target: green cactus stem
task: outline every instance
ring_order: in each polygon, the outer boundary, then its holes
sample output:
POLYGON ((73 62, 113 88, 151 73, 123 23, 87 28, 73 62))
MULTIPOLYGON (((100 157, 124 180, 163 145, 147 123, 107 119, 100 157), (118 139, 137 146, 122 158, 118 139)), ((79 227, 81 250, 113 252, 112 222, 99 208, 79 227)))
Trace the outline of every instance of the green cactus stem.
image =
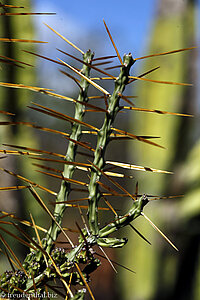
MULTIPOLYGON (((115 88, 113 93, 108 99, 108 107, 103 126, 98 133, 97 144, 93 164, 98 167, 98 169, 102 170, 104 166, 105 162, 104 161, 104 157, 105 151, 110 139, 111 127, 114 121, 116 116, 120 109, 119 104, 120 96, 123 92, 127 83, 128 83, 129 77, 128 79, 130 69, 134 62, 134 60, 130 54, 124 56, 123 65, 121 68, 119 77, 115 81, 115 88)), ((98 224, 98 202, 100 198, 99 188, 98 182, 100 178, 101 174, 98 170, 93 167, 91 173, 91 177, 89 187, 89 208, 88 212, 89 226, 92 235, 97 236, 99 231, 98 224)))
POLYGON ((122 217, 116 217, 116 220, 102 228, 99 232, 99 237, 101 238, 106 237, 117 230, 129 224, 135 219, 139 216, 140 216, 142 211, 144 207, 148 202, 147 196, 145 195, 144 195, 138 199, 139 200, 134 201, 130 209, 127 213, 127 214, 122 217))
MULTIPOLYGON (((48 243, 47 251, 49 252, 52 246, 52 242, 55 241, 60 231, 59 227, 53 222, 51 227, 48 232, 47 237, 48 240, 47 245, 48 243)), ((65 201, 69 194, 71 189, 70 187, 70 183, 63 180, 61 184, 61 187, 56 200, 58 202, 65 201)), ((81 78, 80 87, 81 85, 80 95, 79 93, 78 101, 83 102, 87 102, 88 100, 87 94, 89 83, 85 79, 81 78)), ((69 141, 67 152, 65 158, 68 161, 72 162, 75 160, 77 145, 73 142, 69 141)), ((54 215, 58 223, 61 225, 64 212, 66 207, 65 204, 56 204, 55 206, 54 215)), ((81 125, 73 122, 70 138, 76 141, 79 141, 82 133, 81 125)), ((74 118, 82 122, 85 112, 85 106, 78 102, 75 105, 75 113, 74 118)), ((67 178, 72 178, 75 168, 73 165, 65 165, 63 173, 63 176, 67 178)), ((83 56, 83 59, 87 64, 91 62, 94 55, 89 49, 83 56)), ((84 64, 82 70, 82 74, 89 78, 90 72, 90 67, 84 64)))

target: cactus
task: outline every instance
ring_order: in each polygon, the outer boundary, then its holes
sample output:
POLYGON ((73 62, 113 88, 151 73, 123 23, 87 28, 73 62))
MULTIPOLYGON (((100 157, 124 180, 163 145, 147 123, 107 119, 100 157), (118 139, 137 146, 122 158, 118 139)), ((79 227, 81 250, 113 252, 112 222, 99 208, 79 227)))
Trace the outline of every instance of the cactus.
MULTIPOLYGON (((1 219, 8 218, 8 222, 0 221, 5 226, 0 226, 0 230, 29 248, 29 252, 22 263, 4 238, 4 236, 0 235, 1 242, 5 246, 1 250, 7 257, 13 270, 4 272, 0 277, 0 288, 6 297, 17 294, 23 298, 34 294, 39 299, 49 295, 50 291, 55 291, 61 296, 66 298, 69 294, 70 299, 84 299, 87 290, 93 300, 94 296, 89 286, 90 275, 101 265, 101 260, 96 257, 94 246, 98 247, 102 252, 102 256, 107 259, 115 270, 114 263, 107 256, 103 247, 122 248, 128 241, 125 237, 121 238, 111 235, 126 226, 133 226, 132 222, 141 215, 152 224, 177 251, 173 243, 163 234, 143 212, 144 206, 152 199, 151 195, 138 195, 137 189, 135 195, 129 192, 112 177, 124 177, 124 173, 117 173, 105 168, 112 165, 112 169, 116 167, 163 173, 171 173, 166 171, 129 164, 110 161, 106 161, 105 155, 109 142, 115 139, 133 139, 151 146, 162 148, 162 146, 152 141, 150 136, 139 136, 114 127, 114 122, 118 113, 124 110, 146 111, 150 113, 168 114, 190 116, 185 114, 172 113, 165 111, 151 110, 129 106, 121 106, 122 99, 131 104, 129 97, 123 95, 126 86, 137 80, 143 80, 156 81, 144 78, 148 74, 156 70, 156 68, 136 77, 130 75, 131 68, 136 61, 142 58, 133 58, 130 53, 124 56, 122 61, 105 21, 105 26, 120 62, 119 75, 115 77, 98 68, 94 64, 94 54, 90 49, 85 53, 52 28, 48 27, 82 54, 82 60, 63 51, 60 51, 83 64, 81 72, 64 61, 48 58, 36 53, 30 52, 28 53, 51 61, 71 70, 80 77, 80 80, 64 71, 62 72, 71 77, 77 84, 80 90, 77 100, 54 92, 44 88, 24 85, 23 83, 16 84, 1 82, 1 86, 9 88, 20 88, 30 90, 75 103, 74 117, 35 103, 29 108, 40 113, 71 123, 71 132, 64 132, 21 121, 0 121, 1 126, 18 125, 35 128, 64 136, 69 141, 67 150, 65 155, 44 150, 10 144, 5 146, 18 150, 0 150, 4 154, 0 158, 5 159, 5 155, 23 155, 39 161, 59 162, 64 166, 62 172, 45 165, 36 164, 45 171, 39 172, 60 180, 60 189, 58 193, 40 184, 4 168, 0 168, 1 172, 8 173, 26 184, 1 188, 3 190, 27 189, 48 215, 52 222, 50 228, 44 228, 36 224, 32 215, 30 221, 21 219, 13 214, 1 211, 1 219), (77 230, 79 237, 77 246, 71 239, 62 225, 64 214, 69 214, 68 209, 72 205, 79 209, 83 221, 84 229, 76 222, 77 230), (73 183, 84 188, 84 192, 88 190, 88 198, 87 212, 88 225, 81 211, 81 198, 77 204, 73 204, 69 198, 73 183), (122 197, 129 197, 131 204, 127 212, 120 217, 105 196, 108 195, 122 197), (104 120, 100 129, 94 125, 84 122, 86 107, 104 115, 104 120), (91 78, 90 74, 93 69, 104 74, 106 78, 114 81, 114 90, 111 94, 95 81, 103 78, 91 78), (91 84, 102 94, 92 97, 102 97, 105 102, 105 108, 93 105, 89 103, 88 89, 91 84), (53 214, 39 195, 40 189, 55 196, 55 205, 53 214), (99 220, 99 210, 109 210, 114 213, 115 217, 110 219, 105 226, 99 220), (85 171, 90 179, 86 182, 74 179, 74 174, 77 169, 85 171), (81 140, 83 134, 93 135, 96 139, 96 149, 81 140), (84 162, 76 162, 77 151, 81 146, 91 153, 85 153, 86 158, 84 162), (63 248, 55 247, 61 232, 70 247, 67 251, 63 248), (36 236, 31 236, 20 227, 21 223, 33 228, 36 236), (51 284, 56 280, 63 284, 63 292, 55 290, 51 284), (123 194, 108 186, 101 180, 105 178, 121 190, 123 194), (23 235, 24 239, 13 233, 9 226, 16 229, 23 235), (105 201, 109 208, 100 206, 99 202, 102 197, 105 201), (54 158, 47 158, 42 155, 54 156, 54 158), (85 126, 91 130, 82 130, 85 126), (40 238, 40 232, 43 232, 43 238, 40 238)), ((193 49, 191 47, 158 54, 160 55, 193 49)), ((184 85, 190 85, 185 83, 165 82, 156 80, 157 83, 184 85)), ((9 112, 0 111, 4 114, 9 116, 9 112)), ((43 42, 26 40, 26 42, 43 42)), ((16 40, 20 43, 25 40, 16 40)), ((105 61, 108 57, 102 57, 105 61)), ((140 236, 145 238, 137 231, 140 236)))

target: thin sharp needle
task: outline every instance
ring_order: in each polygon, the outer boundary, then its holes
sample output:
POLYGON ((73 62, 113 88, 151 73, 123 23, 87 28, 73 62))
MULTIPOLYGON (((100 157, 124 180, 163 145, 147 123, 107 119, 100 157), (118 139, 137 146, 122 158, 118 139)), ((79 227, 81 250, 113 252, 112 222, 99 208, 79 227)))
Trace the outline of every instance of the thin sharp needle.
POLYGON ((60 34, 55 30, 45 23, 43 24, 46 26, 60 37, 69 44, 77 50, 82 54, 84 54, 84 52, 79 48, 63 36, 60 34))
POLYGON ((103 18, 103 20, 104 24, 107 32, 112 43, 117 55, 119 60, 121 64, 122 66, 123 64, 123 62, 118 51, 116 46, 114 42, 110 32, 104 20, 103 18))
POLYGON ((96 300, 95 299, 91 290, 84 276, 77 263, 75 261, 75 265, 83 281, 84 282, 87 289, 90 294, 90 295, 92 299, 92 300, 96 300))
POLYGON ((81 209, 78 203, 78 207, 82 221, 86 230, 88 235, 90 235, 89 229, 88 228, 84 217, 81 209))
POLYGON ((116 273, 118 273, 116 269, 112 263, 108 256, 101 246, 98 245, 99 248, 105 256, 108 261, 115 272, 116 273))
POLYGON ((129 224, 132 229, 143 239, 149 244, 151 245, 151 244, 139 231, 131 224, 129 224))
POLYGON ((141 212, 141 216, 142 214, 148 222, 152 225, 154 229, 158 231, 169 244, 177 251, 179 251, 177 247, 168 239, 170 238, 167 238, 165 234, 150 220, 143 212, 141 212))
MULTIPOLYGON (((43 246, 38 232, 35 222, 31 213, 30 214, 31 220, 36 234, 40 247, 43 248, 43 246)), ((44 254, 44 259, 47 267, 48 269, 48 264, 46 256, 44 254)))
POLYGON ((165 55, 170 54, 171 54, 184 51, 189 50, 191 50, 196 48, 198 47, 188 47, 190 48, 185 48, 176 50, 168 51, 169 52, 158 53, 154 54, 141 57, 137 58, 134 59, 137 60, 138 60, 152 57, 165 55))

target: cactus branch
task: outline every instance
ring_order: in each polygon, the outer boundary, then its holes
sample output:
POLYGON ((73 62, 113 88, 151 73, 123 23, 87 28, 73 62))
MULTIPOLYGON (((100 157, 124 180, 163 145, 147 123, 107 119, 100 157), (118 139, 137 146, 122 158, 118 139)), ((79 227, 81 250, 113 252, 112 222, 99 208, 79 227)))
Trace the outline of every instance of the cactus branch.
MULTIPOLYGON (((75 105, 75 114, 74 118, 82 121, 84 116, 85 110, 85 106, 79 102, 88 102, 87 91, 89 86, 89 82, 82 77, 80 82, 81 88, 77 103, 75 105)), ((61 184, 61 187, 56 200, 57 202, 61 202, 66 200, 71 190, 70 183, 63 180, 61 184)), ((54 221, 48 233, 48 247, 47 252, 51 249, 53 241, 55 241, 60 231, 58 227, 54 221)), ((77 146, 73 141, 69 141, 68 147, 65 159, 70 162, 74 162, 77 148, 77 146)), ((54 215, 58 223, 61 224, 66 205, 62 203, 63 204, 56 204, 55 206, 54 215)), ((72 128, 70 138, 74 140, 79 141, 81 136, 81 125, 74 122, 72 125, 72 128)), ((72 178, 75 169, 74 165, 65 165, 64 167, 63 176, 67 178, 72 178)), ((89 49, 83 56, 83 60, 88 63, 90 63, 94 55, 89 49)), ((87 77, 89 77, 90 71, 90 67, 87 65, 83 65, 82 73, 87 77)))
POLYGON ((99 231, 99 237, 104 238, 102 237, 106 237, 117 230, 125 226, 130 224, 133 220, 142 214, 143 207, 148 203, 148 200, 145 194, 137 200, 133 202, 133 204, 127 214, 122 217, 117 216, 115 221, 107 225, 100 230, 99 231))
MULTIPOLYGON (((104 123, 98 134, 97 144, 93 164, 99 168, 99 169, 103 169, 105 163, 104 160, 104 154, 108 143, 109 143, 111 131, 111 127, 120 108, 119 106, 120 94, 122 94, 125 88, 125 87, 129 80, 129 71, 134 62, 133 58, 132 58, 131 54, 124 56, 123 68, 121 67, 120 75, 115 82, 115 88, 113 93, 108 99, 108 111, 105 117, 104 123)), ((100 198, 100 195, 98 187, 99 186, 98 182, 101 174, 98 170, 93 167, 91 173, 91 177, 89 187, 89 212, 88 210, 89 227, 92 235, 97 236, 99 231, 98 226, 98 216, 97 214, 98 202, 100 198)))

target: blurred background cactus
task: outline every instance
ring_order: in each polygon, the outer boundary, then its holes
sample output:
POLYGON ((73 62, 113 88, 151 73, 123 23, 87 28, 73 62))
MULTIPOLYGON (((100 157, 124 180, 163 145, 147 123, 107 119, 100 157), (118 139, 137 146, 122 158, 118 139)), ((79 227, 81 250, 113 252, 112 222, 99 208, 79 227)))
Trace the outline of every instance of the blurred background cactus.
MULTIPOLYGON (((194 87, 167 85, 142 81, 135 83, 133 92, 129 84, 125 95, 138 96, 135 100, 129 98, 137 107, 190 114, 194 114, 196 118, 189 118, 129 111, 130 123, 127 128, 127 113, 119 113, 117 120, 124 132, 115 131, 115 134, 125 134, 122 141, 112 141, 104 159, 105 148, 111 138, 111 132, 108 126, 109 120, 105 121, 107 132, 102 128, 103 135, 99 134, 100 152, 97 147, 94 162, 91 153, 85 158, 79 153, 75 162, 88 164, 87 168, 91 169, 90 192, 88 197, 83 188, 69 200, 87 197, 95 200, 89 203, 89 231, 81 230, 87 217, 80 217, 80 208, 71 214, 72 207, 61 224, 80 234, 79 245, 83 251, 76 250, 77 238, 70 233, 70 237, 62 236, 61 243, 68 238, 75 252, 55 248, 53 243, 60 230, 56 222, 61 223, 57 213, 61 205, 66 209, 66 204, 57 205, 54 212, 55 219, 50 231, 52 239, 45 240, 28 241, 34 246, 43 247, 51 257, 39 250, 28 253, 27 247, 20 248, 19 243, 2 231, 2 248, 5 253, 5 241, 18 252, 17 256, 22 262, 27 253, 24 265, 25 271, 36 270, 30 276, 35 276, 44 269, 46 278, 65 277, 65 287, 61 293, 77 294, 73 299, 83 299, 85 290, 79 292, 71 291, 71 285, 78 284, 85 285, 88 290, 88 297, 94 297, 82 276, 89 280, 89 274, 99 266, 99 258, 102 265, 92 277, 91 287, 96 299, 198 299, 200 294, 199 285, 199 211, 199 129, 199 104, 197 84, 197 51, 193 50, 178 54, 149 58, 142 64, 142 68, 134 65, 134 77, 160 65, 162 69, 145 78, 170 81, 194 83, 194 87), (133 220, 126 217, 126 212, 135 217, 135 203, 130 211, 130 199, 125 201, 118 197, 111 201, 116 214, 124 215, 125 219, 114 220, 112 214, 105 211, 99 212, 99 222, 96 213, 98 198, 103 196, 99 193, 98 180, 103 179, 100 189, 118 196, 120 187, 122 193, 130 193, 137 204, 139 195, 143 193, 160 197, 185 194, 184 198, 165 199, 151 202, 146 210, 164 232, 175 241, 181 252, 176 253, 156 235, 142 217, 132 223, 151 241, 152 247, 135 235, 131 229, 125 229, 116 238, 108 238, 108 234, 133 220), (175 175, 147 173, 132 170, 125 172, 125 178, 109 183, 110 177, 106 179, 105 171, 116 171, 110 169, 112 165, 107 165, 107 170, 103 168, 106 160, 118 161, 173 171, 175 175), (119 268, 116 280, 110 259, 121 262, 130 269, 137 271, 136 275, 119 268), (93 253, 89 248, 94 244, 111 247, 106 253, 100 252, 103 257, 94 258, 93 253), (159 141, 146 138, 151 135, 162 137, 160 144, 168 149, 164 150, 146 144, 159 141), (139 139, 144 142, 131 141, 126 131, 140 134, 139 139), (124 236, 129 236, 129 241, 125 248, 114 252, 112 247, 121 246, 126 243, 124 236), (82 272, 78 270, 68 271, 77 265, 81 267, 82 272), (61 275, 52 262, 57 263, 61 268, 61 275), (103 225, 111 222, 111 229, 103 225), (81 266, 86 263, 88 267, 81 266), (133 175, 135 179, 129 179, 133 175)), ((44 89, 38 90, 44 94, 35 94, 25 89, 3 88, 1 90, 1 110, 11 112, 14 116, 2 115, 2 122, 36 121, 42 128, 39 135, 38 130, 24 126, 1 126, 1 143, 24 146, 56 153, 61 153, 59 159, 65 156, 66 141, 58 135, 44 132, 44 127, 69 133, 71 129, 56 118, 52 119, 46 114, 58 112, 73 116, 72 104, 48 98, 44 89), (27 108, 34 96, 40 104, 49 106, 54 112, 42 107, 35 106, 33 111, 27 108), (44 110, 43 119, 38 112, 39 108, 44 110)), ((85 86, 90 84, 85 77, 73 84, 63 73, 56 71, 58 62, 64 67, 64 62, 83 70, 90 67, 88 57, 82 65, 60 53, 48 52, 50 48, 46 44, 26 43, 6 43, 0 42, 2 61, 1 82, 14 83, 55 89, 64 95, 82 102, 96 93, 95 87, 90 86, 89 93, 84 94, 85 86), (21 64, 22 61, 32 65, 36 65, 37 57, 20 50, 24 50, 53 58, 57 62, 55 66, 46 60, 40 60, 39 67, 40 73, 36 73, 37 69, 21 64), (76 84, 81 86, 78 98, 76 84), (59 61, 55 57, 61 57, 63 61, 59 61), (9 58, 17 60, 12 62, 9 58)), ((129 31, 121 29, 120 36, 112 31, 121 54, 124 49, 123 40, 127 51, 136 49, 138 56, 189 47, 196 45, 197 1, 166 1, 147 1, 147 11, 150 6, 149 14, 153 14, 152 6, 157 7, 154 13, 154 23, 152 33, 146 30, 150 44, 143 49, 127 45, 129 31)), ((54 2, 49 2, 50 7, 40 1, 33 2, 21 1, 20 3, 25 9, 10 8, 1 3, 0 31, 3 38, 17 38, 35 40, 34 29, 42 28, 42 20, 50 24, 60 33, 68 37, 70 33, 54 25, 55 19, 46 15, 34 16, 5 16, 11 12, 29 12, 39 10, 53 12, 54 2)), ((12 212, 17 216, 48 229, 50 221, 30 195, 30 191, 41 204, 35 188, 31 187, 29 191, 25 189, 18 191, 1 191, 0 206, 1 211, 12 212), (30 219, 29 212, 33 215, 34 219, 30 219)), ((124 87, 120 91, 115 89, 112 97, 107 99, 114 87, 109 80, 105 80, 104 90, 98 89, 97 96, 108 93, 104 100, 89 100, 98 108, 84 106, 76 101, 76 109, 86 110, 85 123, 101 128, 103 121, 103 115, 111 116, 112 98, 118 101, 124 87)), ((35 182, 41 186, 45 186, 52 191, 59 191, 60 181, 52 177, 48 178, 34 171, 31 159, 24 159, 4 153, 7 158, 1 160, 1 167, 31 179, 33 187, 35 182)), ((104 54, 104 48, 98 38, 90 38, 76 44, 83 49, 90 48, 95 51, 95 58, 104 54)), ((76 136, 71 135, 68 147, 73 146, 83 153, 81 148, 94 147, 96 143, 91 135, 83 136, 82 144, 75 144, 76 136)), ((22 181, 13 176, 1 174, 1 187, 23 185, 22 181)), ((12 276, 14 286, 19 282, 15 279, 20 276, 22 291, 31 286, 35 290, 33 278, 28 284, 21 273, 13 277, 11 273, 6 273, 7 283, 12 276)), ((74 192, 66 178, 70 178, 74 166, 65 165, 64 180, 61 184, 74 192)), ((51 163, 45 171, 55 171, 62 180, 60 164, 51 163)), ((2 253, 1 258, 1 273, 10 267, 2 253)), ((44 29, 37 40, 47 41, 46 36, 47 32, 53 36, 52 30, 44 29)), ((113 77, 119 76, 119 68, 112 71, 104 70, 104 66, 98 66, 105 72, 112 73, 113 77)), ((75 179, 80 182, 88 183, 87 177, 82 173, 75 179)), ((92 69, 92 76, 108 76, 92 69)), ((127 105, 127 98, 121 98, 120 105, 127 105)), ((38 190, 42 199, 46 199, 46 193, 38 190)), ((108 46, 109 52, 104 55, 113 55, 114 50, 108 46)), ((66 160, 73 162, 75 157, 70 157, 68 152, 66 160)), ((36 234, 29 228, 28 234, 31 238, 36 234)), ((59 44, 59 48, 66 50, 66 44, 59 44)), ((5 5, 14 5, 13 1, 6 1, 5 5)), ((108 18, 109 6, 103 17, 108 18)), ((50 195, 50 201, 55 203, 55 197, 50 195)), ((144 27, 149 18, 145 14, 144 27)), ((77 50, 73 49, 72 55, 77 56, 77 50)), ((115 26, 119 32, 120 21, 115 26)), ((67 200, 63 196, 56 201, 67 200)), ((95 13, 91 10, 91 21, 95 13)), ((58 45, 60 37, 55 35, 58 45)), ((115 60, 115 65, 123 62, 115 60)), ((119 110, 119 103, 114 109, 119 110)), ((75 114, 75 119, 82 120, 75 114)), ((114 126, 120 128, 116 121, 114 126)), ((5 220, 3 212, 0 217, 5 220)), ((72 12, 74 4, 70 4, 72 12)), ((9 227, 1 224, 4 229, 9 227)), ((96 33, 94 28, 91 35, 96 33)), ((61 68, 66 72, 70 70, 61 68)))
MULTIPOLYGON (((142 105, 149 108, 156 107, 166 110, 184 111, 196 115, 196 118, 175 118, 167 116, 163 122, 163 117, 147 114, 143 117, 132 121, 130 127, 147 132, 152 132, 156 135, 165 137, 163 145, 167 147, 168 151, 157 151, 157 149, 148 149, 144 146, 138 145, 138 149, 132 154, 139 160, 162 169, 168 169, 174 172, 173 176, 164 175, 156 177, 148 174, 138 174, 141 182, 141 189, 147 189, 152 193, 170 195, 185 195, 184 197, 152 204, 151 215, 159 222, 161 227, 174 236, 177 242, 180 252, 174 255, 166 249, 165 244, 161 244, 156 235, 147 224, 142 224, 143 229, 147 236, 151 235, 151 240, 153 244, 153 250, 143 246, 140 241, 136 241, 136 237, 129 242, 126 248, 127 254, 134 250, 134 259, 133 264, 140 274, 135 280, 130 282, 127 274, 123 271, 122 278, 125 290, 130 292, 125 299, 131 299, 134 293, 134 299, 198 299, 200 295, 199 284, 200 280, 199 273, 199 245, 200 233, 198 227, 200 214, 199 189, 199 169, 198 165, 199 155, 199 116, 200 106, 198 90, 199 88, 197 76, 198 57, 196 53, 186 52, 182 54, 156 58, 156 63, 162 67, 162 78, 184 82, 193 82, 194 86, 192 89, 154 85, 149 83, 139 83, 137 91, 141 98, 142 105)), ((197 43, 198 5, 197 1, 167 1, 158 1, 157 15, 155 19, 150 42, 147 52, 152 53, 166 51, 172 44, 174 48, 181 48, 185 45, 197 43)), ((152 67, 153 60, 148 59, 143 65, 144 70, 152 67)), ((129 256, 125 255, 124 263, 130 263, 129 256)), ((157 73, 154 78, 159 79, 161 75, 157 73)))

